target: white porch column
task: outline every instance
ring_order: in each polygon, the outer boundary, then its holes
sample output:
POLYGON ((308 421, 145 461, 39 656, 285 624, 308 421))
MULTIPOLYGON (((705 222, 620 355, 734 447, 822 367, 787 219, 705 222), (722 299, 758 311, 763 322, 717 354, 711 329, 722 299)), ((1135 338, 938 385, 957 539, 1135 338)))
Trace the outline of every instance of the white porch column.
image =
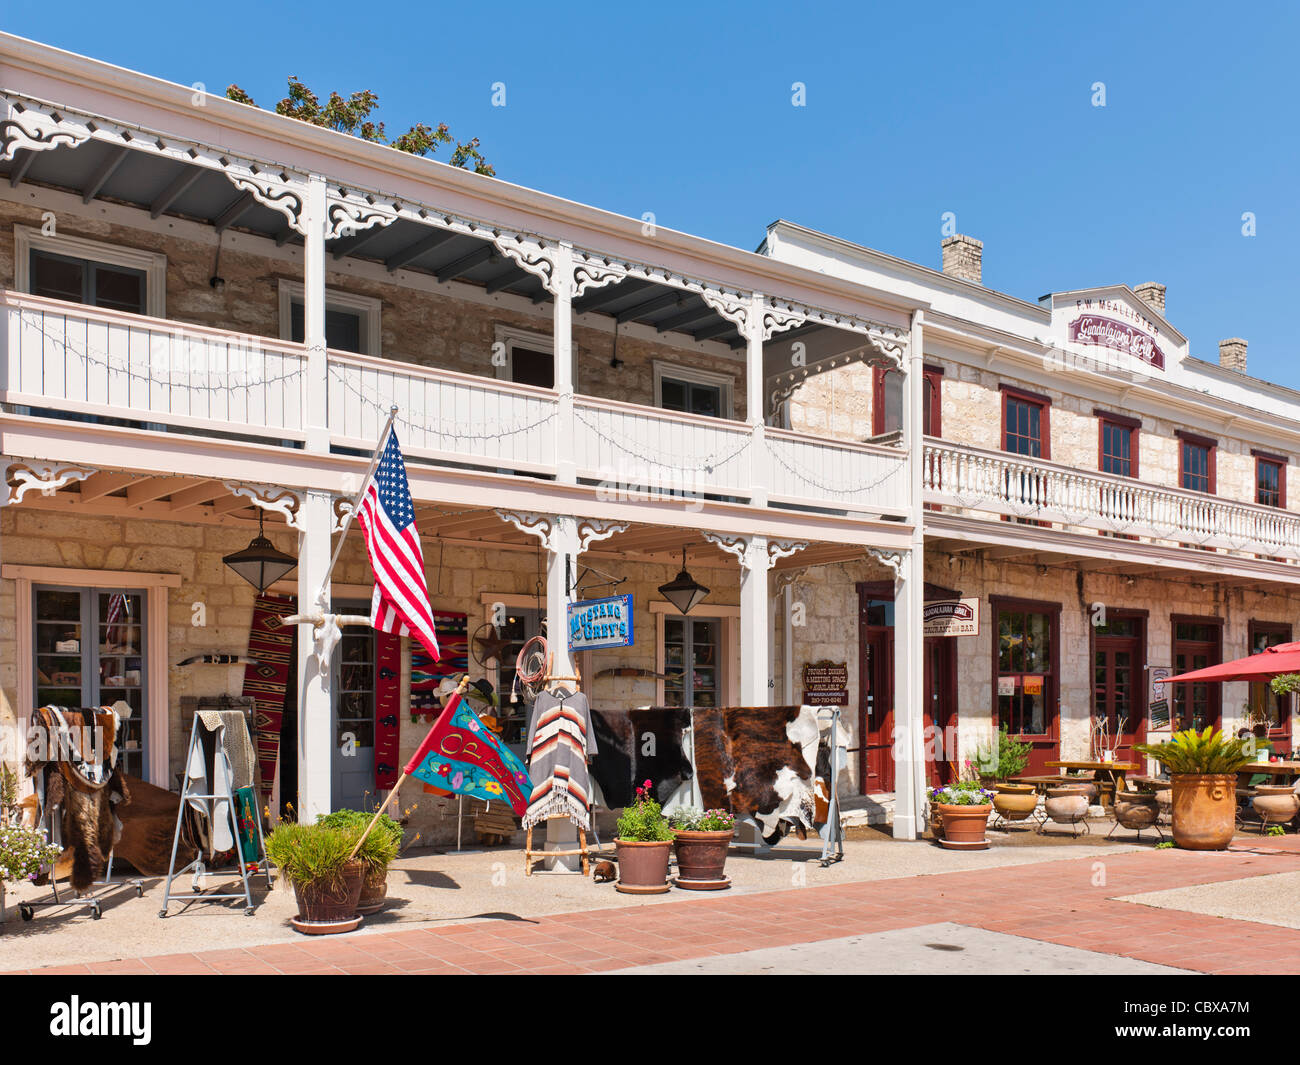
POLYGON ((579 542, 576 519, 568 514, 554 517, 550 535, 546 538, 547 560, 547 646, 552 658, 552 673, 573 675, 573 664, 569 649, 567 625, 567 608, 568 598, 566 581, 575 578, 574 566, 579 549, 579 542))
MULTIPOLYGON (((330 812, 333 751, 333 725, 328 663, 321 664, 317 656, 312 625, 299 625, 298 632, 298 793, 295 805, 298 821, 313 824, 316 815, 330 812)), ((327 491, 307 490, 299 512, 301 531, 299 535, 298 600, 300 610, 309 611, 315 609, 315 598, 327 573, 331 556, 332 496, 327 491)), ((326 604, 330 596, 326 588, 326 604)))
POLYGON ((554 268, 550 287, 554 295, 553 318, 553 342, 554 388, 558 395, 558 408, 556 420, 556 450, 557 480, 563 483, 575 483, 577 478, 572 442, 574 438, 573 425, 574 365, 572 339, 572 298, 574 283, 572 245, 562 241, 554 252, 552 258, 554 268))
POLYGON ((766 536, 752 536, 741 558, 741 577, 740 600, 741 611, 740 686, 740 706, 767 706, 771 704, 771 670, 768 628, 770 618, 768 580, 771 565, 766 536))
POLYGON ((922 407, 924 391, 923 352, 923 315, 919 309, 913 313, 907 371, 904 381, 903 436, 907 457, 909 519, 912 525, 910 549, 901 555, 895 581, 895 735, 894 739, 895 781, 894 838, 915 839, 924 831, 926 773, 923 730, 924 669, 923 660, 924 546, 924 512, 921 486, 923 443, 922 407))
POLYGON ((751 431, 750 470, 751 501, 754 506, 767 506, 770 481, 765 440, 764 405, 764 367, 763 363, 764 301, 762 294, 756 293, 751 298, 747 317, 746 354, 746 418, 751 431))
POLYGON ((309 175, 301 218, 304 230, 304 340, 307 350, 307 371, 305 387, 305 425, 307 433, 306 450, 316 452, 329 452, 328 406, 328 366, 326 352, 325 316, 326 262, 325 232, 327 217, 326 181, 320 175, 309 175))

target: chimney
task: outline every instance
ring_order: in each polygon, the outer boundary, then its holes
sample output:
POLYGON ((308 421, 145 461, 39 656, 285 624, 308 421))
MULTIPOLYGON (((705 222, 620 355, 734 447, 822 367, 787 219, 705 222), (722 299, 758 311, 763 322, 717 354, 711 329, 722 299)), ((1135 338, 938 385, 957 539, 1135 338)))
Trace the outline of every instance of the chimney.
POLYGON ((1134 291, 1137 296, 1152 309, 1163 317, 1165 313, 1166 299, 1166 285, 1154 282, 1147 282, 1136 285, 1134 291))
POLYGON ((946 275, 982 284, 982 242, 969 236, 958 234, 946 238, 941 242, 942 258, 942 272, 946 275))
POLYGON ((1220 341, 1219 346, 1219 360, 1222 367, 1245 374, 1247 370, 1247 340, 1240 338, 1228 338, 1220 341))

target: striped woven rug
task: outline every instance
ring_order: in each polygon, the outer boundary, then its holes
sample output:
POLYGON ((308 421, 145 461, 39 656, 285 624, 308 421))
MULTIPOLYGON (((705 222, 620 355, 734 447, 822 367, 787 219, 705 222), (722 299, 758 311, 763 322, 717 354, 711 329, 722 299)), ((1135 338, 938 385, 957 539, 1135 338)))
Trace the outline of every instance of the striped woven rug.
POLYGON ((256 599, 248 646, 248 656, 256 661, 246 665, 242 694, 254 698, 254 745, 259 768, 261 797, 264 804, 269 803, 275 778, 286 687, 292 663, 294 630, 282 624, 282 619, 295 613, 295 599, 263 594, 256 599))

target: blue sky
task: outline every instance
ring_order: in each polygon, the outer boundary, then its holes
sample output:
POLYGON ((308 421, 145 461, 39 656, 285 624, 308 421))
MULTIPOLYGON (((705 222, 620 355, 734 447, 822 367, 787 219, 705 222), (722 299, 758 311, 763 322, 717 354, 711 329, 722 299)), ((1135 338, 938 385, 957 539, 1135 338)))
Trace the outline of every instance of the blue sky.
POLYGON ((747 248, 756 247, 768 222, 782 216, 926 265, 938 266, 942 214, 954 211, 959 229, 985 241, 985 284, 1031 301, 1049 291, 1115 282, 1168 284, 1168 316, 1200 357, 1216 359, 1219 338, 1246 336, 1252 374, 1300 388, 1295 324, 1300 236, 1300 124, 1294 43, 1300 34, 1300 5, 1106 4, 1066 7, 1040 4, 676 4, 314 4, 306 25, 282 7, 135 2, 126 18, 121 7, 67 0, 56 9, 11 5, 3 29, 182 83, 222 90, 233 81, 271 107, 293 73, 318 90, 375 89, 391 135, 417 121, 446 122, 461 139, 477 135, 500 177, 598 206, 747 248), (806 84, 806 107, 792 107, 792 83, 806 84), (495 82, 506 85, 506 107, 491 106, 495 82), (1093 106, 1095 82, 1105 83, 1106 107, 1093 106), (1244 212, 1255 216, 1256 236, 1242 235, 1244 212))

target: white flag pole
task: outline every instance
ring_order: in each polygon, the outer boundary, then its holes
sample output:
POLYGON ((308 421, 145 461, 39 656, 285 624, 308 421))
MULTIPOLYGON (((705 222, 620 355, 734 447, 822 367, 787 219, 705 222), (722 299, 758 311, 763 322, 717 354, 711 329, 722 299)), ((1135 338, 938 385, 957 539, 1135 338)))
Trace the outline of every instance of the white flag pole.
POLYGON ((317 605, 323 609, 328 605, 324 602, 325 590, 328 586, 332 572, 341 554, 350 524, 355 515, 370 484, 382 456, 399 407, 393 404, 390 408, 388 417, 380 436, 378 445, 366 474, 341 527, 338 543, 334 551, 317 597, 317 605))

